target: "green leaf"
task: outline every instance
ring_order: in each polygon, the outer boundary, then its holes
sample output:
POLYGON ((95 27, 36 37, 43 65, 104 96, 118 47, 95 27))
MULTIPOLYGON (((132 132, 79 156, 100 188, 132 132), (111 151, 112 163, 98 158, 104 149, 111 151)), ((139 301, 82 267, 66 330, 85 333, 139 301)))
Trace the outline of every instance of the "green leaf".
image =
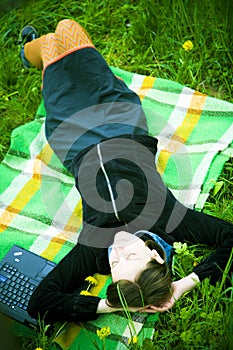
POLYGON ((220 181, 216 182, 216 183, 213 190, 213 196, 214 196, 219 192, 222 187, 224 183, 223 181, 220 181))

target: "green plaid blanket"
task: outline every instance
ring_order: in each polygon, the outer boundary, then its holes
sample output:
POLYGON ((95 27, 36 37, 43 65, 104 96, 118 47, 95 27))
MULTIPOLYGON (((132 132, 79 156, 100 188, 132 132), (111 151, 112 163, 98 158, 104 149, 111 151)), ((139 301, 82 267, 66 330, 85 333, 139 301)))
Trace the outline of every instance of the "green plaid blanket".
MULTIPOLYGON (((112 68, 113 72, 125 81, 129 87, 140 96, 147 118, 150 134, 157 137, 159 141, 158 153, 155 161, 164 181, 178 199, 187 206, 194 207, 198 210, 202 208, 222 169, 224 164, 233 154, 232 142, 233 128, 233 104, 212 98, 190 89, 172 81, 130 73, 116 68, 112 68)), ((74 180, 56 157, 47 143, 44 134, 44 124, 45 110, 42 102, 38 109, 35 120, 14 130, 12 134, 11 145, 9 150, 0 166, 1 175, 0 180, 0 222, 1 244, 0 259, 8 251, 13 244, 17 244, 47 258, 57 262, 70 251, 76 242, 82 226, 82 209, 80 196, 74 185, 74 180)), ((63 349, 95 349, 95 341, 100 345, 100 340, 96 334, 96 330, 109 325, 111 334, 106 338, 107 349, 126 349, 127 342, 132 335, 130 331, 128 321, 120 314, 100 315, 96 321, 89 322, 81 327, 72 323, 65 324, 60 334, 55 340, 63 349)), ((154 324, 157 319, 157 315, 145 315, 133 314, 133 320, 136 332, 141 339, 153 337, 154 324)), ((103 295, 110 277, 98 276, 100 282, 95 294, 103 295)))

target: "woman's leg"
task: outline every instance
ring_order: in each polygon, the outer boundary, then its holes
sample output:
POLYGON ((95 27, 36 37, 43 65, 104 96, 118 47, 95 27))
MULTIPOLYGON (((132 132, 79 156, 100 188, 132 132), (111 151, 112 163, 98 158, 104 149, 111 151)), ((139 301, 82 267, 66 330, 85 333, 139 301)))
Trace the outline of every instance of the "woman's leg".
POLYGON ((46 65, 66 52, 66 51, 77 48, 84 45, 94 46, 91 41, 86 31, 76 22, 72 20, 65 19, 65 20, 60 21, 54 33, 50 33, 30 42, 26 43, 24 47, 24 53, 27 60, 34 66, 40 69, 44 68, 46 65))
POLYGON ((44 35, 37 39, 25 44, 24 49, 24 53, 27 60, 34 66, 40 69, 42 69, 51 61, 65 52, 64 48, 60 38, 58 34, 53 33, 49 33, 46 35, 44 35))
POLYGON ((83 27, 73 20, 65 19, 61 21, 60 21, 57 26, 55 32, 57 34, 58 34, 62 42, 65 51, 84 45, 89 45, 93 46, 93 44, 88 34, 83 27))

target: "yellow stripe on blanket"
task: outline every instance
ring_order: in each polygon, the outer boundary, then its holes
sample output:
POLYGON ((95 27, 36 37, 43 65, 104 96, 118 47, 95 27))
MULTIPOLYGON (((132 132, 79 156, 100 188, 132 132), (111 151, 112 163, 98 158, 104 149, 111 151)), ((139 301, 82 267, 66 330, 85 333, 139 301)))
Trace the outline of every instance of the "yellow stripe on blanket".
POLYGON ((39 155, 36 157, 41 160, 47 165, 50 163, 51 159, 54 154, 54 153, 52 149, 48 143, 47 143, 41 151, 39 155))
POLYGON ((32 175, 31 179, 27 182, 11 203, 7 206, 5 210, 0 217, 0 233, 7 229, 10 224, 18 214, 28 203, 32 199, 36 192, 40 189, 42 176, 41 169, 41 159, 45 164, 49 164, 53 154, 51 147, 47 143, 45 146, 37 156, 34 160, 32 175))
MULTIPOLYGON (((80 332, 81 330, 85 332, 85 327, 81 324, 74 323, 70 322, 65 322, 54 337, 53 342, 58 344, 64 350, 68 350, 80 332)), ((94 286, 91 287, 91 294, 95 296, 99 296, 102 290, 106 287, 106 283, 111 282, 111 280, 110 275, 102 275, 98 273, 97 272, 94 276, 97 280, 98 281, 98 285, 94 286)), ((91 340, 90 342, 90 347, 92 350, 95 346, 92 345, 91 340)), ((86 336, 89 336, 88 332, 86 336)))
POLYGON ((143 100, 147 93, 147 92, 151 90, 154 85, 156 78, 154 77, 149 76, 145 76, 145 78, 144 78, 141 86, 138 90, 137 93, 141 100, 143 100))
POLYGON ((76 234, 82 223, 82 202, 83 201, 79 200, 68 221, 64 228, 59 234, 52 238, 47 247, 41 254, 44 257, 50 260, 53 260, 54 258, 58 253, 62 247, 63 244, 68 240, 67 233, 68 231, 69 233, 69 239, 73 238, 70 235, 76 234))
POLYGON ((34 195, 40 188, 41 186, 41 180, 42 176, 40 172, 41 168, 41 163, 37 160, 39 159, 35 159, 34 162, 33 169, 33 173, 31 179, 26 183, 22 189, 16 196, 12 202, 10 204, 5 210, 0 217, 0 223, 1 221, 0 229, 0 233, 7 229, 10 224, 18 213, 24 208, 34 195))
POLYGON ((60 328, 57 333, 58 333, 53 340, 53 342, 58 344, 60 349, 66 350, 67 349, 68 350, 72 344, 75 340, 78 335, 83 328, 83 326, 76 323, 69 322, 65 322, 60 328))
POLYGON ((98 296, 101 290, 103 289, 106 284, 107 280, 109 279, 110 275, 102 275, 98 273, 97 272, 94 276, 97 280, 98 281, 98 285, 94 286, 92 286, 91 291, 92 295, 98 296))
POLYGON ((195 91, 191 100, 190 105, 183 121, 177 128, 170 140, 167 146, 167 150, 161 150, 158 159, 158 170, 160 174, 164 173, 168 162, 173 153, 177 153, 182 146, 186 142, 198 123, 207 97, 207 95, 204 95, 197 91, 195 91), (173 142, 177 140, 179 142, 173 142))

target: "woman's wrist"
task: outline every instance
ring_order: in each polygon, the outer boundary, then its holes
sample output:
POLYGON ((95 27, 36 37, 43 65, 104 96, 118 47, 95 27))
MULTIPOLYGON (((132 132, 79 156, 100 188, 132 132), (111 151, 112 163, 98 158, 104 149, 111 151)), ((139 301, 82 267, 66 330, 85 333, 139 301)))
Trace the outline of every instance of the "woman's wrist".
POLYGON ((114 312, 122 310, 122 308, 118 308, 112 307, 108 304, 107 299, 100 299, 97 309, 96 313, 105 313, 114 312))
POLYGON ((193 272, 192 273, 186 276, 180 280, 178 281, 180 285, 182 291, 182 295, 183 294, 188 291, 193 289, 200 281, 197 275, 193 272))

